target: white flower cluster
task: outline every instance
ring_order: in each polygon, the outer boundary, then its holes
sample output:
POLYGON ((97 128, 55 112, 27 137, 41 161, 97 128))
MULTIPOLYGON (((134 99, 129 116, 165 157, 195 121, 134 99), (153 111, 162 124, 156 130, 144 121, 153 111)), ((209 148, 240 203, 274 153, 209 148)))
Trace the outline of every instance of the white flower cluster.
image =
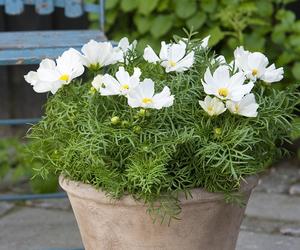
POLYGON ((143 56, 145 60, 151 63, 155 63, 159 62, 165 69, 167 73, 173 71, 182 72, 188 70, 192 65, 194 61, 194 51, 192 51, 186 55, 186 43, 180 40, 178 44, 167 44, 164 42, 161 43, 161 49, 158 57, 151 47, 147 46, 144 51, 144 56, 143 56))
POLYGON ((26 81, 32 85, 35 92, 40 93, 51 91, 52 94, 55 94, 62 86, 70 83, 74 78, 78 77, 84 73, 84 67, 80 59, 79 53, 74 49, 69 49, 62 54, 56 61, 50 59, 46 59, 42 60, 37 71, 31 71, 26 75, 24 77, 26 81))
POLYGON ((237 48, 234 52, 234 64, 237 69, 238 70, 244 73, 245 77, 250 80, 254 82, 257 80, 261 80, 267 83, 277 82, 281 80, 284 72, 282 67, 276 69, 274 63, 269 66, 269 61, 267 57, 263 54, 259 52, 254 52, 252 53, 246 50, 242 46, 237 48))
MULTIPOLYGON (((128 100, 128 105, 134 108, 138 107, 159 109, 172 106, 174 101, 174 97, 171 93, 169 87, 165 86, 161 92, 155 94, 155 84, 152 79, 148 79, 140 80, 141 72, 140 68, 134 68, 134 73, 130 76, 128 72, 123 67, 119 67, 119 70, 116 72, 115 77, 108 74, 102 75, 97 75, 92 82, 93 87, 103 96, 116 95, 124 95, 128 100)), ((188 70, 194 64, 194 51, 187 53, 187 45, 183 40, 178 43, 167 44, 164 42, 161 43, 161 49, 158 57, 150 46, 145 47, 143 58, 150 63, 158 63, 163 67, 164 67, 167 73, 172 71, 181 72, 188 70)), ((207 46, 208 37, 203 41, 202 46, 207 46)))
POLYGON ((92 82, 92 86, 103 96, 120 95, 127 97, 128 101, 128 105, 134 108, 138 107, 147 108, 152 108, 159 109, 173 105, 174 97, 170 92, 170 90, 166 85, 160 93, 155 94, 154 82, 150 79, 145 79, 142 81, 140 81, 141 72, 139 68, 134 68, 134 73, 130 76, 128 72, 122 67, 119 67, 119 69, 116 73, 116 78, 108 74, 102 75, 97 75, 92 82))
MULTIPOLYGON (((127 53, 136 49, 136 40, 131 45, 126 37, 121 39, 117 47, 114 48, 110 42, 97 42, 92 40, 82 46, 81 53, 72 48, 64 52, 56 61, 49 59, 42 60, 37 71, 31 71, 25 76, 25 80, 33 86, 34 91, 39 93, 50 92, 54 94, 62 87, 70 83, 75 78, 81 76, 84 72, 84 66, 92 70, 98 70, 105 66, 115 64, 119 62, 127 64, 127 53)), ((149 79, 140 80, 141 72, 140 68, 134 68, 134 73, 130 76, 123 66, 118 68, 120 69, 116 72, 115 77, 108 74, 101 75, 97 75, 92 82, 92 86, 104 96, 115 95, 124 95, 128 100, 128 105, 134 108, 137 107, 159 109, 173 105, 174 97, 166 85, 161 92, 155 94, 155 89, 153 80, 149 79)), ((185 54, 186 45, 181 44, 165 45, 164 49, 166 54, 165 58, 176 62, 181 59, 185 54), (183 55, 178 57, 178 48, 183 55)), ((185 64, 184 60, 176 69, 172 69, 169 71, 182 71, 182 68, 186 69, 192 65, 193 61, 193 53, 188 56, 189 58, 185 64)))
MULTIPOLYGON (((178 43, 166 44, 165 42, 161 42, 161 49, 158 57, 153 49, 149 45, 145 48, 143 57, 147 62, 152 63, 158 63, 165 68, 165 70, 167 73, 172 71, 181 72, 188 70, 192 66, 194 62, 194 51, 187 53, 187 43, 186 45, 187 40, 183 39, 178 43)), ((208 41, 210 36, 204 38, 201 42, 199 46, 202 49, 206 49, 208 45, 208 41)))
POLYGON ((64 85, 68 84, 75 78, 81 76, 84 72, 84 66, 96 70, 102 67, 120 62, 124 62, 124 58, 128 50, 134 49, 136 42, 129 44, 127 37, 120 40, 120 41, 118 46, 114 48, 110 42, 97 42, 93 40, 90 41, 84 45, 81 50, 82 54, 76 50, 72 48, 64 52, 56 61, 49 59, 42 60, 37 71, 31 71, 26 75, 24 77, 26 81, 32 85, 34 90, 38 93, 50 92, 54 94, 64 85))
POLYGON ((238 47, 234 52, 234 61, 227 65, 224 56, 219 56, 216 60, 220 65, 212 74, 209 68, 206 70, 202 84, 207 95, 204 101, 199 101, 199 103, 204 110, 211 116, 220 115, 228 109, 231 113, 249 117, 257 117, 257 110, 259 106, 256 102, 254 94, 250 93, 256 81, 261 80, 267 83, 279 81, 283 78, 283 68, 276 69, 274 64, 268 66, 269 62, 266 56, 259 52, 252 53, 246 50, 242 47, 238 47), (210 95, 214 95, 213 99, 210 95), (230 74, 232 70, 234 73, 230 74))
MULTIPOLYGON (((220 115, 228 109, 231 113, 249 117, 256 117, 258 106, 254 95, 251 91, 256 80, 261 80, 269 83, 281 80, 283 76, 283 68, 276 69, 274 64, 268 66, 269 62, 266 56, 258 52, 252 53, 239 46, 234 52, 234 61, 227 65, 224 57, 220 56, 213 61, 217 62, 221 65, 212 73, 209 68, 206 71, 202 83, 204 91, 207 95, 204 101, 199 101, 202 108, 211 116, 220 115)), ((121 39, 117 47, 113 47, 110 42, 97 42, 92 40, 82 46, 81 53, 72 48, 64 52, 56 61, 49 59, 42 60, 37 71, 31 71, 25 76, 25 80, 32 85, 34 90, 39 93, 48 92, 55 94, 59 89, 84 73, 84 66, 95 72, 106 66, 118 63, 127 66, 129 53, 136 50, 136 40, 131 45, 126 37, 121 39)), ((161 92, 155 94, 155 84, 152 79, 141 79, 142 72, 138 67, 134 68, 134 72, 131 76, 122 65, 120 66, 114 76, 107 74, 100 74, 95 77, 92 82, 92 87, 103 96, 120 95, 126 97, 130 107, 135 108, 137 107, 159 109, 172 106, 174 101, 174 95, 171 95, 169 87, 165 86, 161 92)), ((157 64, 164 68, 167 73, 172 72, 183 72, 191 68, 194 62, 195 51, 187 48, 188 41, 183 39, 176 43, 172 43, 168 44, 162 41, 159 55, 157 55, 151 47, 147 46, 144 51, 143 57, 147 62, 157 64)), ((207 50, 208 44, 209 36, 201 41, 198 47, 203 50, 207 50)))

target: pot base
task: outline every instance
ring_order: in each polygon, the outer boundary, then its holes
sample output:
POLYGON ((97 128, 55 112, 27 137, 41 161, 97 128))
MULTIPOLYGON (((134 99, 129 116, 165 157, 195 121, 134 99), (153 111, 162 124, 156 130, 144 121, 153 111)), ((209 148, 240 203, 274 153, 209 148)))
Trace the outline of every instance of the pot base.
MULTIPOLYGON (((187 200, 183 197, 180 198, 182 210, 180 216, 180 220, 172 220, 170 226, 166 224, 154 223, 148 213, 146 213, 147 206, 140 202, 135 201, 131 196, 126 196, 120 200, 112 200, 105 196, 104 192, 94 189, 92 186, 68 180, 61 176, 60 179, 60 185, 68 194, 81 234, 85 250, 166 250, 234 250, 245 209, 235 204, 229 204, 224 201, 223 194, 209 193, 201 189, 194 189, 191 192, 193 198, 187 200)), ((257 183, 257 178, 252 178, 243 186, 242 191, 245 196, 245 201, 248 201, 251 191, 257 183)))

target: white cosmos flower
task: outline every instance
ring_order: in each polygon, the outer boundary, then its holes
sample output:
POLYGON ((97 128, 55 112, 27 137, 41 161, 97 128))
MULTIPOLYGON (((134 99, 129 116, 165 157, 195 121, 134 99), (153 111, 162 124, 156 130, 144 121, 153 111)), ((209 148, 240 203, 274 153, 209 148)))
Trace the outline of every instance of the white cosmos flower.
POLYGON ((137 43, 137 41, 135 40, 130 44, 128 39, 127 37, 123 37, 119 42, 118 44, 118 48, 119 48, 124 52, 122 53, 126 53, 130 50, 135 50, 137 43))
POLYGON ((25 80, 33 86, 35 92, 42 93, 50 91, 54 95, 60 87, 61 88, 64 85, 68 84, 75 78, 83 74, 84 72, 84 68, 81 61, 79 52, 71 48, 63 53, 56 61, 50 59, 46 59, 42 60, 37 71, 31 71, 26 75, 24 76, 25 80))
POLYGON ((118 48, 114 48, 110 42, 97 42, 94 40, 90 40, 88 43, 84 44, 81 50, 83 54, 82 57, 83 64, 87 67, 97 69, 101 68, 101 67, 116 63, 123 60, 123 52, 118 48))
POLYGON ((204 100, 205 101, 199 101, 200 106, 211 116, 216 116, 221 114, 226 111, 225 105, 224 104, 221 100, 216 97, 211 98, 210 96, 206 96, 204 100))
POLYGON ((229 63, 228 64, 224 56, 222 55, 220 55, 216 57, 211 59, 211 64, 214 65, 214 64, 226 66, 229 68, 232 73, 234 73, 238 72, 238 68, 235 65, 234 60, 233 60, 229 63))
POLYGON ((259 106, 256 102, 255 97, 253 93, 246 95, 242 98, 242 100, 238 102, 229 101, 226 101, 226 106, 231 113, 240 115, 248 117, 256 117, 258 113, 257 114, 257 110, 259 106))
POLYGON ((50 81, 54 79, 51 79, 47 78, 43 73, 48 70, 51 69, 55 70, 56 65, 54 61, 49 59, 46 59, 42 60, 37 71, 30 71, 28 74, 24 76, 26 82, 30 83, 33 87, 33 90, 38 93, 43 93, 51 91, 54 94, 62 85, 63 84, 56 82, 58 81, 50 81))
POLYGON ((174 100, 174 96, 170 94, 170 90, 166 85, 160 93, 155 94, 154 91, 154 82, 150 79, 144 79, 137 87, 130 92, 129 93, 127 97, 128 99, 128 105, 134 108, 138 107, 147 108, 160 109, 164 107, 169 107, 173 105, 174 100))
POLYGON ((99 75, 95 77, 92 83, 92 86, 104 96, 117 95, 127 95, 133 89, 139 85, 141 72, 139 68, 134 68, 134 73, 130 77, 129 72, 125 71, 124 67, 119 67, 119 69, 116 73, 116 78, 108 74, 103 75, 99 75))
POLYGON ((199 47, 202 49, 204 49, 208 48, 208 44, 210 37, 210 35, 209 35, 205 37, 201 42, 199 47))
POLYGON ((80 59, 80 53, 76 50, 71 48, 63 53, 56 61, 56 71, 58 74, 59 80, 63 81, 63 84, 68 84, 75 78, 83 74, 84 72, 84 68, 80 59))
POLYGON ((132 56, 133 55, 128 52, 133 51, 136 49, 137 41, 135 40, 130 44, 128 39, 126 36, 119 41, 117 49, 118 48, 122 53, 122 59, 120 59, 120 62, 125 62, 123 63, 128 64, 129 60, 129 56, 131 57, 130 59, 133 59, 132 56))
MULTIPOLYGON (((210 37, 210 35, 207 36, 200 41, 198 47, 201 49, 206 49, 208 48, 208 44, 210 37)), ((188 42, 188 39, 186 38, 182 38, 181 40, 186 43, 188 42)))
POLYGON ((213 95, 221 99, 226 100, 240 101, 244 95, 250 92, 254 85, 252 82, 244 84, 245 78, 242 72, 235 73, 234 75, 230 76, 230 68, 226 65, 222 65, 217 68, 213 74, 211 74, 210 69, 207 69, 204 75, 204 81, 201 82, 204 88, 205 93, 209 95, 213 95))
POLYGON ((237 47, 234 52, 234 57, 238 64, 238 61, 242 58, 247 57, 250 53, 249 51, 245 50, 243 46, 239 46, 241 47, 237 47))
POLYGON ((245 76, 249 79, 253 81, 260 79, 268 83, 279 81, 283 78, 283 72, 284 74, 283 67, 276 69, 274 63, 268 67, 269 61, 267 57, 263 54, 259 52, 254 52, 252 53, 246 50, 242 47, 238 47, 234 52, 235 62, 236 66, 238 67, 240 71, 244 72, 245 76))
POLYGON ((164 67, 165 67, 167 73, 172 71, 181 72, 188 70, 192 65, 194 61, 194 52, 192 51, 187 54, 186 53, 186 43, 183 41, 179 41, 179 43, 167 44, 165 42, 161 42, 161 49, 158 57, 151 47, 149 45, 145 48, 143 57, 147 61, 151 63, 155 63, 158 62, 164 67))
POLYGON ((267 67, 265 72, 260 79, 268 83, 277 82, 283 79, 283 77, 284 71, 282 67, 276 69, 274 64, 273 64, 268 67, 267 67))
POLYGON ((92 84, 93 88, 94 88, 99 92, 101 88, 103 85, 103 78, 104 76, 100 74, 96 75, 98 76, 95 76, 91 84, 92 84))
POLYGON ((228 65, 228 64, 224 56, 222 55, 220 55, 211 59, 211 64, 214 65, 214 64, 221 65, 228 65))

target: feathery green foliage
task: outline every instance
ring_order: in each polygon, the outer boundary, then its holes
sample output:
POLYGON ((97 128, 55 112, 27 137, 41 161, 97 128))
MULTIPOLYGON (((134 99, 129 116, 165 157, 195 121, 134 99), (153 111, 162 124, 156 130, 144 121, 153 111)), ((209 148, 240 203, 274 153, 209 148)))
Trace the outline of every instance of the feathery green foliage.
MULTIPOLYGON (((90 184, 105 191, 114 198, 119 198, 128 193, 149 205, 149 212, 163 216, 176 217, 180 210, 177 199, 178 192, 182 191, 188 193, 190 189, 200 187, 212 192, 223 192, 227 194, 238 190, 240 182, 243 178, 261 172, 283 152, 280 148, 283 142, 289 138, 294 109, 299 101, 299 94, 295 92, 295 87, 289 89, 279 90, 257 81, 254 91, 259 106, 257 118, 251 118, 234 115, 228 112, 216 117, 209 117, 197 102, 205 97, 201 80, 207 67, 215 68, 218 63, 212 63, 213 55, 209 51, 197 49, 195 55, 195 65, 187 72, 166 74, 161 66, 147 63, 139 56, 127 65, 123 65, 125 69, 132 72, 135 65, 141 68, 143 78, 150 78, 155 81, 157 92, 167 85, 175 96, 175 101, 173 106, 159 110, 151 109, 144 110, 129 108, 125 96, 103 96, 90 90, 92 77, 87 75, 83 81, 75 81, 59 90, 55 95, 50 97, 46 105, 46 114, 40 122, 32 127, 28 136, 31 140, 31 151, 34 157, 43 162, 43 166, 35 171, 45 178, 49 173, 62 174, 73 180, 90 184), (153 205, 156 201, 161 203, 160 209, 153 205), (119 117, 112 124, 111 117, 119 117)), ((107 73, 114 73, 120 64, 107 68, 107 73)))

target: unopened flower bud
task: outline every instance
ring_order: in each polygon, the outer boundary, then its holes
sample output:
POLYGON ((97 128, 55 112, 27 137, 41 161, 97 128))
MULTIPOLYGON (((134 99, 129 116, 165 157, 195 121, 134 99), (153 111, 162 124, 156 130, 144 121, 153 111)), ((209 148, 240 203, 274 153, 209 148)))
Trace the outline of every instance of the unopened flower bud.
POLYGON ((97 91, 94 87, 91 87, 89 91, 90 94, 94 95, 97 91))
POLYGON ((116 125, 120 123, 120 118, 117 116, 115 116, 111 118, 111 123, 114 125, 116 125))
POLYGON ((135 126, 134 125, 133 130, 135 133, 140 133, 141 131, 141 127, 139 126, 135 126))
POLYGON ((214 133, 216 136, 220 136, 222 132, 222 129, 220 128, 216 128, 214 129, 214 133))
POLYGON ((147 109, 140 109, 138 113, 138 114, 140 117, 144 117, 145 116, 147 111, 145 110, 147 109))
POLYGON ((121 125, 123 126, 121 127, 127 128, 125 127, 129 127, 129 122, 127 121, 122 121, 121 125))

